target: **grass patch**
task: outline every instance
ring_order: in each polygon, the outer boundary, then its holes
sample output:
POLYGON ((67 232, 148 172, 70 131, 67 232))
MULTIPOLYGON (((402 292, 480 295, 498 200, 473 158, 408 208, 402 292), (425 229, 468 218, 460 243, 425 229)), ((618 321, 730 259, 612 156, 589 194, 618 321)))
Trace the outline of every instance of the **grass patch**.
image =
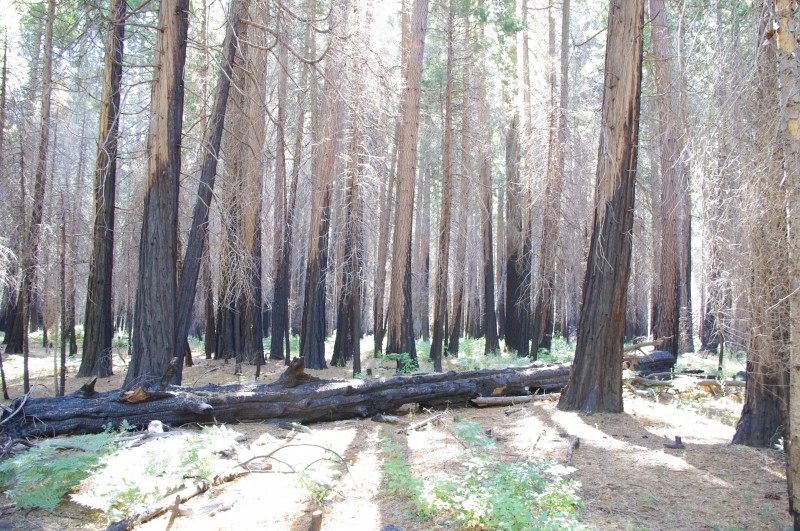
POLYGON ((384 493, 407 500, 419 520, 426 520, 435 517, 438 523, 450 527, 454 526, 460 529, 478 529, 519 531, 531 529, 580 529, 584 527, 578 520, 577 508, 583 503, 576 493, 579 485, 563 478, 564 468, 550 461, 534 462, 525 461, 506 463, 493 455, 496 443, 484 435, 481 426, 468 420, 454 423, 454 434, 465 447, 456 478, 426 482, 415 476, 407 462, 404 449, 385 430, 382 436, 384 443, 384 493))

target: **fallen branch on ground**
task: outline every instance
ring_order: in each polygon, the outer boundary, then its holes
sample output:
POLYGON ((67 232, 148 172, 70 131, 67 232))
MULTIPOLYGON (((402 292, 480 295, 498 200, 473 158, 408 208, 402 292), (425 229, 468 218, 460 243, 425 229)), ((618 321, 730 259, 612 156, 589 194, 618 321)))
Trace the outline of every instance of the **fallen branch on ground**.
POLYGON ((204 492, 215 486, 232 481, 250 472, 244 471, 233 471, 222 475, 219 475, 208 481, 199 482, 178 492, 175 497, 171 496, 154 505, 143 509, 126 519, 111 524, 106 531, 120 531, 133 529, 137 525, 147 522, 161 515, 187 501, 193 497, 204 492))

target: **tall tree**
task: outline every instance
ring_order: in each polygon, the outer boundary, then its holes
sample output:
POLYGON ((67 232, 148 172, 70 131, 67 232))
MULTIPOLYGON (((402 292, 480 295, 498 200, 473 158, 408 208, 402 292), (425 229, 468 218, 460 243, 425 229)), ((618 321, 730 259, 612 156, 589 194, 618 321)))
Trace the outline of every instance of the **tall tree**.
POLYGON ((554 300, 556 292, 556 267, 561 217, 561 200, 563 188, 567 125, 569 54, 569 34, 570 4, 569 0, 563 0, 562 6, 560 74, 560 97, 556 104, 555 37, 555 21, 552 3, 549 9, 549 55, 550 114, 549 119, 550 131, 548 149, 548 168, 546 181, 542 236, 540 250, 538 287, 533 320, 531 352, 536 353, 541 348, 550 350, 554 315, 554 300))
POLYGON ((286 29, 285 15, 282 9, 277 12, 278 36, 278 109, 276 125, 276 138, 274 202, 274 239, 276 247, 273 275, 274 280, 270 350, 270 359, 279 360, 284 358, 283 340, 288 319, 288 304, 289 292, 288 263, 290 256, 287 252, 288 222, 286 150, 286 117, 288 102, 288 79, 289 75, 288 54, 288 43, 289 33, 286 29))
POLYGON ((455 7, 455 0, 450 0, 448 11, 446 72, 445 85, 445 99, 442 152, 442 190, 441 205, 438 235, 438 245, 434 302, 434 317, 431 343, 430 356, 434 363, 434 370, 438 372, 442 371, 442 354, 445 316, 448 297, 448 277, 450 242, 453 179, 452 156, 453 128, 453 69, 454 57, 453 34, 455 7))
POLYGON ((219 328, 217 352, 226 357, 236 357, 235 373, 241 374, 243 363, 263 364, 262 248, 261 240, 264 162, 263 152, 266 133, 266 86, 254 78, 252 72, 267 72, 268 42, 266 29, 270 18, 267 1, 244 3, 242 17, 246 22, 238 38, 237 60, 234 65, 233 79, 236 89, 229 94, 230 116, 223 145, 223 154, 225 162, 225 192, 222 200, 224 215, 225 234, 220 267, 220 300, 217 323, 219 328))
POLYGON ((644 0, 612 0, 609 7, 601 128, 596 177, 593 227, 584 283, 582 308, 574 361, 568 384, 557 406, 564 410, 579 410, 586 415, 596 412, 619 412, 623 411, 621 369, 628 279, 629 275, 638 147, 638 131, 641 87, 642 37, 644 0))
POLYGON ((405 73, 405 85, 401 105, 398 147, 397 190, 395 225, 393 244, 393 263, 389 304, 388 325, 387 353, 406 353, 416 361, 416 352, 413 331, 411 289, 411 259, 412 225, 414 201, 414 182, 416 173, 421 81, 429 0, 414 0, 411 21, 411 43, 405 73))
MULTIPOLYGON (((188 338, 189 323, 197 286, 197 281, 202 260, 208 261, 208 230, 209 210, 212 199, 229 96, 235 55, 238 48, 238 36, 242 23, 242 1, 232 0, 223 47, 216 92, 204 135, 199 185, 195 202, 189 234, 183 259, 178 292, 178 304, 176 324, 176 356, 182 360, 185 351, 184 346, 188 338)), ((204 279, 206 314, 213 313, 213 293, 209 293, 211 286, 209 267, 206 263, 207 277, 204 279)), ((208 356, 208 345, 217 340, 215 327, 206 330, 206 351, 208 356)), ((179 363, 174 383, 181 384, 183 362, 179 363)), ((212 316, 211 321, 215 326, 215 321, 212 316)))
MULTIPOLYGON (((800 173, 800 62, 797 57, 798 39, 800 32, 800 9, 796 3, 783 0, 769 2, 769 7, 774 8, 778 56, 778 71, 780 107, 780 131, 783 149, 785 185, 788 191, 789 261, 790 285, 789 292, 795 294, 800 290, 800 239, 795 228, 800 226, 800 183, 797 178, 800 173)), ((795 529, 800 529, 800 406, 800 319, 800 297, 790 296, 790 379, 788 419, 788 437, 784 437, 787 453, 787 472, 790 514, 792 514, 795 529)))
POLYGON ((113 373, 111 352, 114 329, 112 305, 112 286, 117 156, 120 114, 122 67, 125 31, 126 0, 112 0, 110 5, 109 26, 104 55, 103 87, 100 114, 100 123, 94 181, 94 220, 84 326, 83 354, 78 376, 85 377, 95 375, 106 378, 113 373))
POLYGON ((48 0, 44 34, 44 59, 42 69, 41 123, 40 127, 38 153, 35 174, 33 201, 29 220, 27 224, 27 234, 22 248, 21 267, 22 278, 18 289, 13 326, 8 335, 6 353, 23 353, 23 386, 26 394, 29 390, 29 373, 27 343, 27 328, 33 297, 33 281, 38 261, 37 255, 41 239, 47 171, 48 148, 50 139, 50 123, 53 70, 53 37, 56 12, 55 0, 48 0))
MULTIPOLYGON (((482 275, 484 308, 482 326, 485 337, 485 346, 484 350, 486 354, 496 353, 499 349, 499 344, 495 306, 494 251, 492 222, 493 202, 491 135, 487 94, 486 87, 486 55, 481 53, 477 69, 477 99, 479 122, 485 125, 480 129, 479 136, 478 160, 480 181, 480 196, 481 202, 480 217, 482 248, 482 275)), ((484 37, 484 30, 481 24, 481 41, 484 37)))
POLYGON ((163 0, 159 8, 155 61, 157 74, 152 84, 150 122, 148 140, 148 163, 139 256, 138 278, 134 316, 131 359, 124 383, 125 388, 148 384, 162 377, 176 351, 176 322, 178 197, 181 162, 181 143, 184 91, 184 69, 188 28, 188 0, 163 0))
POLYGON ((300 342, 300 354, 305 360, 305 366, 314 369, 322 369, 327 367, 324 342, 326 333, 325 302, 328 237, 330 220, 331 193, 334 176, 336 144, 341 135, 343 111, 340 95, 342 83, 340 76, 343 67, 341 53, 342 39, 344 34, 349 0, 335 0, 329 15, 330 26, 336 30, 331 34, 331 42, 326 61, 322 118, 322 129, 316 132, 318 136, 313 156, 311 219, 309 233, 310 239, 306 267, 304 298, 300 342))
POLYGON ((750 199, 743 207, 748 222, 743 229, 746 235, 744 240, 749 272, 747 283, 748 342, 747 357, 747 382, 744 405, 732 443, 772 448, 784 434, 784 422, 787 408, 790 293, 786 280, 789 276, 789 257, 786 242, 787 229, 785 191, 781 184, 783 180, 783 153, 775 124, 779 122, 780 112, 777 80, 774 74, 777 57, 774 39, 765 39, 766 32, 771 26, 771 17, 763 17, 759 41, 764 43, 758 50, 756 61, 756 115, 759 119, 754 137, 754 168, 745 185, 745 196, 750 199))
POLYGON ((655 297, 653 320, 654 324, 653 335, 657 338, 664 338, 661 348, 677 358, 679 350, 680 328, 681 257, 682 253, 679 234, 683 195, 681 184, 685 178, 680 160, 683 152, 683 138, 678 122, 680 113, 678 87, 674 84, 673 51, 671 44, 664 0, 650 0, 650 8, 652 29, 651 34, 654 57, 654 70, 657 93, 659 126, 661 193, 659 217, 661 226, 659 248, 660 258, 655 297))

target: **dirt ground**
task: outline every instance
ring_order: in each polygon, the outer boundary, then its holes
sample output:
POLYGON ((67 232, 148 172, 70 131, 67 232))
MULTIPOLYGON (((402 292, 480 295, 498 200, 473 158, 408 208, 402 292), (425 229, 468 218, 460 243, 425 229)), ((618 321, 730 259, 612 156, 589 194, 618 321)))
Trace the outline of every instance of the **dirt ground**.
MULTIPOLYGON (((272 472, 253 473, 212 489, 183 504, 170 529, 245 529, 308 530, 312 511, 322 510, 324 530, 377 530, 391 524, 402 530, 451 528, 442 520, 419 521, 408 502, 386 494, 381 487, 387 436, 404 448, 415 475, 423 479, 448 474, 459 466, 460 443, 453 435, 453 418, 476 421, 497 444, 503 461, 550 459, 564 461, 571 436, 579 437, 580 445, 573 456, 571 478, 580 483, 578 494, 585 504, 579 510, 582 522, 590 529, 700 530, 705 529, 790 529, 783 459, 778 450, 760 450, 729 444, 741 406, 741 396, 699 397, 689 400, 672 396, 648 397, 625 393, 625 414, 601 414, 585 417, 557 410, 553 399, 503 408, 447 410, 439 422, 405 435, 396 433, 398 427, 363 419, 309 425, 307 431, 288 431, 269 423, 249 423, 229 426, 241 434, 234 459, 240 461, 280 449, 272 472), (288 472, 308 468, 326 477, 312 488, 303 483, 303 475, 288 472), (328 448, 348 461, 346 469, 330 465, 328 448), (682 437, 686 449, 676 450, 663 446, 677 435, 682 437)), ((103 515, 66 500, 55 511, 7 509, 0 511, 0 529, 104 529, 107 523, 103 515)), ((184 370, 184 382, 189 385, 238 383, 232 365, 195 355, 196 366, 184 370)), ((54 394, 52 351, 34 349, 30 364, 35 397, 54 394)), ((12 398, 21 396, 21 356, 6 355, 4 361, 12 398)), ((119 355, 114 377, 97 382, 98 391, 118 389, 126 370, 119 355)), ((70 361, 67 393, 79 388, 87 379, 76 378, 78 360, 70 361)), ((168 530, 169 514, 142 525, 141 530, 168 530)), ((310 371, 323 378, 347 377, 348 369, 310 371)), ((284 367, 272 361, 261 381, 273 381, 284 367)), ((414 422, 428 418, 429 412, 415 412, 407 421, 414 422)), ((252 382, 253 366, 241 377, 252 382)))

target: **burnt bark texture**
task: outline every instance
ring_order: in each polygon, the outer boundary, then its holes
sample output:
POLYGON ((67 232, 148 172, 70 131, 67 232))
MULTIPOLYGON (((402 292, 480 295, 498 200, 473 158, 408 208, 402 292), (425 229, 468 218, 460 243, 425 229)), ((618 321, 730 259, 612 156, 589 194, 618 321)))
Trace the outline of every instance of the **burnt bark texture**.
MULTIPOLYGON (((340 98, 341 82, 340 76, 344 65, 340 49, 340 39, 335 35, 326 59, 325 74, 325 84, 322 114, 322 125, 313 155, 311 219, 309 233, 310 240, 307 259, 300 343, 300 354, 305 360, 306 366, 313 369, 322 369, 327 367, 325 356, 326 318, 325 305, 328 244, 332 187, 334 178, 336 145, 341 136, 343 105, 340 98)), ((335 0, 329 15, 331 25, 340 28, 341 34, 345 31, 342 27, 349 4, 348 0, 335 0)))
POLYGON ((119 128, 122 69, 125 30, 126 0, 112 0, 110 7, 109 28, 104 56, 103 88, 100 113, 100 127, 98 133, 98 146, 94 179, 94 218, 84 326, 83 356, 77 375, 81 377, 93 376, 106 377, 112 375, 112 344, 114 329, 112 305, 112 282, 116 183, 117 149, 119 128))
POLYGON ((298 367, 294 362, 285 375, 273 384, 248 386, 211 386, 199 388, 171 387, 150 395, 151 400, 131 403, 122 398, 119 391, 97 393, 88 389, 63 398, 38 398, 15 402, 12 409, 23 408, 9 420, 9 411, 2 411, 3 433, 10 438, 36 437, 102 432, 109 423, 116 428, 124 420, 134 426, 144 426, 157 419, 168 425, 192 423, 225 423, 252 420, 281 419, 304 422, 323 422, 352 418, 366 418, 379 413, 390 412, 407 403, 417 403, 424 407, 454 407, 466 405, 470 399, 481 396, 522 395, 531 392, 559 391, 567 381, 569 365, 542 365, 503 369, 423 374, 376 380, 317 380, 302 374, 302 363, 298 367))
POLYGON ((429 0, 414 0, 411 21, 411 40, 405 72, 405 86, 402 97, 398 147, 397 194, 394 237, 393 242, 393 260, 387 330, 387 353, 406 353, 416 362, 416 352, 412 317, 411 262, 412 227, 414 204, 414 187, 417 159, 417 138, 419 126, 420 91, 429 0))
POLYGON ((642 36, 644 0, 612 0, 609 9, 609 21, 605 65, 605 77, 597 171, 593 228, 584 283, 581 319, 578 331, 575 359, 570 375, 570 380, 557 406, 564 410, 578 410, 585 415, 600 412, 623 412, 621 367, 631 249, 631 233, 633 221, 638 144, 638 132, 641 86, 642 36))
POLYGON ((212 199, 229 96, 232 73, 238 41, 237 36, 241 26, 242 4, 241 0, 233 0, 223 45, 220 70, 216 93, 204 136, 200 178, 190 229, 183 258, 178 293, 176 327, 176 346, 179 350, 173 354, 179 358, 174 383, 181 384, 184 346, 188 338, 188 333, 201 265, 204 267, 206 275, 203 283, 205 303, 204 312, 206 319, 206 355, 210 356, 209 346, 217 344, 216 324, 213 317, 213 289, 210 276, 208 250, 208 229, 209 211, 212 199))
POLYGON ((162 376, 176 350, 177 249, 178 203, 181 162, 181 145, 184 91, 183 78, 188 27, 188 0, 165 0, 159 7, 158 32, 155 62, 158 73, 153 83, 151 97, 151 111, 148 141, 148 163, 140 244, 136 298, 134 314, 132 355, 124 383, 125 388, 148 384, 162 376))

